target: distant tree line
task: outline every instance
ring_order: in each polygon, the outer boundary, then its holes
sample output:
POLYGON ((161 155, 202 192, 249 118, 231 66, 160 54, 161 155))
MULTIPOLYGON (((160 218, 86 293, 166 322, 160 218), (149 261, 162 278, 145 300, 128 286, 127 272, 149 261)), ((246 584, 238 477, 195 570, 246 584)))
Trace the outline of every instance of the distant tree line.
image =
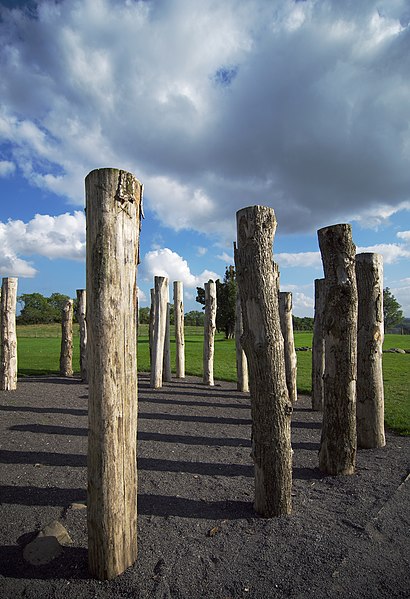
MULTIPOLYGON (((29 294, 22 294, 17 299, 18 303, 22 306, 20 313, 16 318, 17 323, 22 325, 37 324, 61 323, 61 314, 64 303, 70 298, 66 295, 58 293, 52 293, 50 297, 46 297, 39 293, 33 293, 29 294)), ((74 309, 76 306, 76 300, 74 300, 74 309)))
MULTIPOLYGON (((48 298, 39 293, 31 293, 18 296, 18 301, 22 308, 16 320, 18 324, 39 324, 60 323, 62 309, 69 296, 59 293, 52 293, 48 298)), ((218 332, 223 331, 227 339, 234 337, 236 295, 237 287, 234 266, 229 266, 226 270, 223 282, 217 279, 217 311, 216 324, 218 332)), ((409 324, 404 318, 400 305, 387 286, 383 291, 385 331, 402 325, 403 333, 408 333, 409 324)), ((190 311, 185 314, 184 318, 186 326, 196 326, 200 327, 204 325, 204 311, 190 311)), ((295 331, 313 331, 313 318, 293 316, 293 327, 295 331)), ((139 309, 139 322, 144 325, 149 323, 150 307, 144 307, 139 309)), ((196 301, 204 306, 205 302, 205 290, 198 286, 196 301)), ((170 313, 170 322, 174 325, 174 309, 171 304, 170 313)), ((77 300, 74 299, 74 315, 76 315, 76 308, 77 300)))

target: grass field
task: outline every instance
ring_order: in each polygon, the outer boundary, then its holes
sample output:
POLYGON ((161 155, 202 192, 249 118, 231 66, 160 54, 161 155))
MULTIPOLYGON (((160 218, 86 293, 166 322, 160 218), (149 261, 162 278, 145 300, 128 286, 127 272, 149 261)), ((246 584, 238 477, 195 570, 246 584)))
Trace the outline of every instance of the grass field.
MULTIPOLYGON (((55 374, 59 373, 59 363, 61 331, 60 325, 51 325, 18 326, 18 360, 20 376, 28 375, 55 374)), ((387 427, 401 434, 410 435, 410 354, 395 354, 384 353, 383 364, 385 395, 385 419, 387 427)), ((236 381, 235 340, 225 340, 223 334, 217 334, 215 340, 215 352, 214 373, 215 379, 236 381)), ((186 374, 202 376, 203 329, 199 327, 186 327, 185 332, 186 354, 186 374)), ((297 351, 298 367, 297 383, 299 392, 309 394, 311 390, 311 352, 307 351, 297 351)), ((138 371, 149 371, 148 325, 140 325, 138 345, 138 371)), ((393 348, 410 349, 410 336, 394 335, 385 335, 384 349, 393 348)), ((295 347, 312 346, 312 332, 295 332, 295 347)), ((75 371, 79 372, 79 346, 78 325, 74 326, 74 336, 73 366, 75 371)), ((171 337, 171 365, 175 365, 175 341, 171 337)))

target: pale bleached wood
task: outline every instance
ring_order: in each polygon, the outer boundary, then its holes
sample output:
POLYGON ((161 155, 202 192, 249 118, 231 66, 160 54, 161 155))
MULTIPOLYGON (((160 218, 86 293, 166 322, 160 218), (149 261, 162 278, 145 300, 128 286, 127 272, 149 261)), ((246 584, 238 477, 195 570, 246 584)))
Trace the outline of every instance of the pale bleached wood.
POLYGON ((286 380, 290 401, 295 404, 297 400, 297 359, 294 339, 292 313, 292 292, 279 292, 279 309, 281 329, 284 341, 285 368, 286 372, 286 380))
POLYGON ((209 280, 205 285, 205 307, 204 330, 203 363, 203 381, 205 385, 214 386, 214 340, 216 328, 216 312, 217 308, 216 285, 213 280, 209 280))
POLYGON ((163 381, 163 370, 164 348, 166 329, 168 294, 168 278, 155 275, 154 279, 155 299, 153 337, 152 359, 151 376, 151 388, 161 388, 163 381))
POLYGON ((237 390, 244 392, 248 392, 249 390, 248 368, 246 355, 242 347, 241 339, 243 332, 243 323, 239 293, 237 291, 236 302, 235 334, 236 354, 237 384, 237 390))
POLYGON ((170 303, 167 303, 166 310, 166 322, 164 342, 163 372, 163 381, 168 382, 172 380, 171 363, 170 340, 170 303))
POLYGON ((61 340, 60 363, 60 376, 69 377, 73 375, 72 359, 73 353, 73 300, 69 299, 64 304, 62 310, 61 331, 62 329, 61 340))
POLYGON ((235 251, 235 264, 242 311, 244 333, 242 337, 242 344, 248 360, 252 423, 252 454, 255 470, 255 511, 266 517, 278 516, 291 513, 292 459, 290 422, 293 407, 289 399, 286 381, 283 337, 281 333, 278 302, 278 271, 272 268, 272 245, 277 223, 273 209, 262 206, 251 206, 237 212, 237 247, 235 251))
POLYGON ((185 352, 184 329, 184 317, 183 294, 183 281, 174 281, 173 285, 174 307, 175 338, 176 348, 176 378, 185 378, 185 352))
POLYGON ((351 226, 347 224, 338 224, 318 230, 319 245, 322 257, 325 277, 325 301, 323 321, 324 328, 325 348, 324 400, 322 435, 319 454, 319 468, 330 475, 353 474, 355 470, 357 442, 356 437, 356 386, 357 364, 357 314, 358 304, 355 268, 355 246, 352 240, 351 226))
POLYGON ((77 299, 77 320, 79 324, 80 344, 80 372, 81 378, 84 383, 87 383, 87 335, 86 312, 86 289, 76 289, 77 299))
POLYGON ((134 563, 137 555, 137 414, 136 281, 140 223, 141 185, 133 175, 122 170, 106 168, 92 171, 86 178, 87 256, 87 308, 89 408, 88 455, 88 490, 87 507, 89 568, 92 575, 100 579, 112 579, 134 563))
POLYGON ((18 279, 14 277, 6 277, 2 279, 1 300, 1 359, 0 386, 1 390, 10 391, 16 390, 17 386, 17 373, 18 369, 17 360, 17 345, 16 322, 16 308, 18 279))
POLYGON ((155 318, 155 289, 151 287, 150 292, 150 299, 151 303, 150 303, 149 326, 149 344, 150 366, 150 371, 152 371, 153 357, 154 334, 155 318))
POLYGON ((359 448, 376 448, 385 446, 384 415, 384 398, 382 356, 382 347, 384 335, 383 300, 383 259, 380 254, 372 253, 361 253, 356 256, 356 275, 358 291, 358 296, 357 373, 357 442, 359 448))
POLYGON ((312 344, 312 409, 316 411, 323 411, 324 393, 323 381, 325 366, 325 346, 323 326, 324 294, 325 295, 325 279, 315 279, 315 295, 314 322, 312 344))

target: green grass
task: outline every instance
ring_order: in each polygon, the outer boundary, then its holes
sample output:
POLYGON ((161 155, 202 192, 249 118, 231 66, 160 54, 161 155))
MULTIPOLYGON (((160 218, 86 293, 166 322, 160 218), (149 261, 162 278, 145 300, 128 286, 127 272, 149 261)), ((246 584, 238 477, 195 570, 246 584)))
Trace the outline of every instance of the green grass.
MULTIPOLYGON (((61 327, 57 325, 43 325, 19 326, 17 330, 18 338, 18 353, 19 375, 58 374, 60 349, 61 327)), ((385 421, 387 426, 399 434, 410 435, 410 405, 409 390, 410 370, 410 354, 385 354, 383 356, 384 387, 385 391, 385 421)), ((215 338, 215 350, 214 373, 215 379, 236 382, 235 340, 225 340, 223 334, 217 334, 215 338)), ((186 373, 202 377, 203 328, 199 327, 186 327, 185 332, 186 356, 186 373)), ((299 393, 309 394, 311 390, 311 351, 306 351, 297 351, 298 368, 297 384, 299 393)), ((148 325, 140 325, 138 347, 138 369, 142 372, 149 371, 148 325)), ((410 349, 410 336, 394 335, 385 335, 384 349, 395 347, 403 349, 410 349)), ((312 332, 295 332, 295 347, 312 346, 312 332)), ((79 372, 79 348, 78 325, 74 329, 74 344, 73 367, 75 372, 79 372)), ((171 364, 175 365, 175 341, 171 337, 171 364)))

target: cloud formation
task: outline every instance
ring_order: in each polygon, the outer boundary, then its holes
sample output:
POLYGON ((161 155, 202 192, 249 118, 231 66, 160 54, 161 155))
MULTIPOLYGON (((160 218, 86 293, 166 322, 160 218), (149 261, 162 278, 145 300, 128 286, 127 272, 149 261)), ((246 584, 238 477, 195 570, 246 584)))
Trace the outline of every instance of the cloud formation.
POLYGON ((1 84, 0 139, 11 150, 8 159, 34 185, 47 189, 80 206, 83 201, 83 183, 86 173, 96 167, 115 166, 131 170, 145 185, 147 207, 167 226, 179 230, 187 228, 234 239, 234 212, 245 205, 264 204, 273 206, 282 232, 311 230, 330 223, 355 219, 365 226, 377 226, 399 210, 409 210, 410 168, 410 34, 408 5, 405 0, 388 0, 341 3, 328 0, 283 1, 241 0, 191 2, 187 0, 147 1, 119 0, 41 0, 35 13, 1 8, 0 37, 1 84))
POLYGON ((66 259, 85 260, 85 217, 83 211, 75 211, 74 214, 65 214, 54 216, 36 214, 27 224, 20 220, 10 220, 6 223, 0 222, 0 245, 2 249, 2 254, 0 258, 0 274, 4 276, 34 277, 37 272, 30 261, 25 260, 23 256, 34 255, 41 256, 53 259, 62 258, 66 259))
POLYGON ((191 271, 187 261, 182 257, 168 248, 161 248, 163 249, 153 250, 145 254, 141 263, 141 275, 144 280, 152 282, 152 286, 154 276, 163 276, 168 277, 170 287, 174 281, 182 281, 185 288, 194 288, 198 286, 202 286, 210 279, 215 280, 222 277, 211 271, 207 270, 198 275, 194 275, 191 271))

